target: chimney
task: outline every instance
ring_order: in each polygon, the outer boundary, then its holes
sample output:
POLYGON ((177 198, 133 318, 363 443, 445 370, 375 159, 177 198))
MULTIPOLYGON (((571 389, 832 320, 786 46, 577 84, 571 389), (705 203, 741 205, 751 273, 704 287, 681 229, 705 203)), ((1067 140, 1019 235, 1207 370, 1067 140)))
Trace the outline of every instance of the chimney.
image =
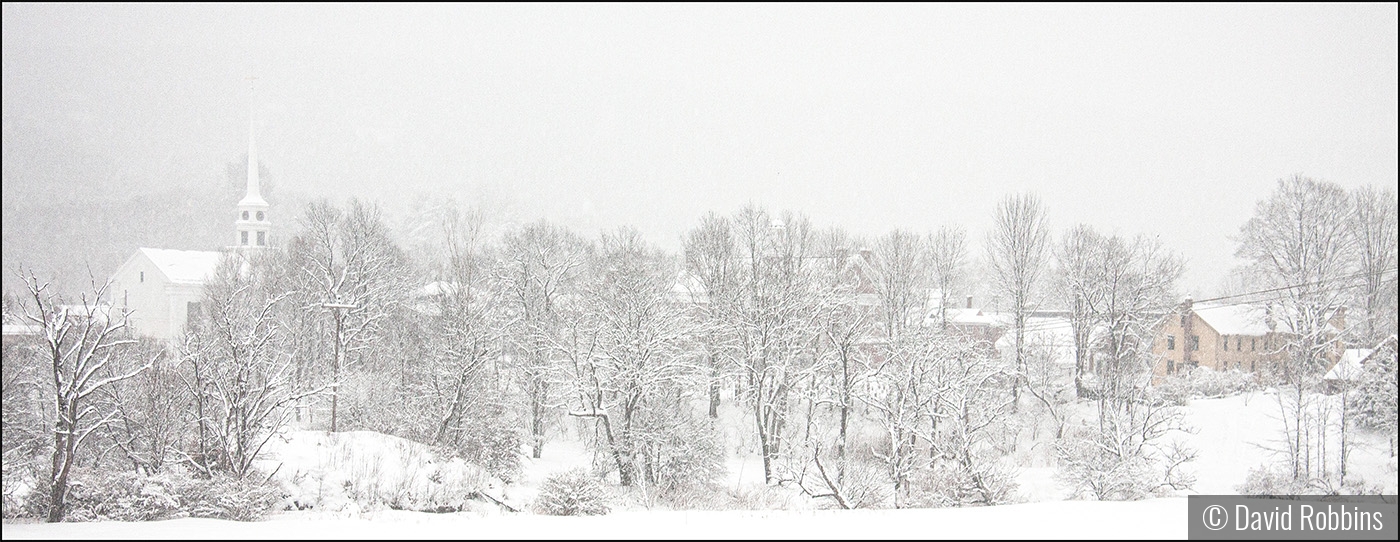
POLYGON ((966 297, 966 308, 969 309, 973 308, 973 296, 970 295, 966 297))

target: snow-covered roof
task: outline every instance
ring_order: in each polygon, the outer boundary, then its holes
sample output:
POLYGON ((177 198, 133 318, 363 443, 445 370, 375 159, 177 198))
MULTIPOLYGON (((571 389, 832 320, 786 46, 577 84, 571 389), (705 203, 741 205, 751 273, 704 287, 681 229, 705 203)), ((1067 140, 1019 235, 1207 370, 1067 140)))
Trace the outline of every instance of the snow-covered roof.
POLYGON ((147 248, 139 248, 140 252, 152 261, 158 269, 170 282, 193 284, 203 284, 208 276, 212 275, 224 253, 213 251, 195 251, 147 248))
MULTIPOLYGON (((997 325, 1002 322, 995 313, 985 313, 980 309, 975 308, 969 309, 955 309, 951 308, 947 310, 947 317, 950 323, 965 325, 997 325)), ((934 319, 938 318, 938 314, 935 310, 929 317, 934 319)))
POLYGON ((1363 371, 1363 367, 1362 362, 1370 356, 1374 350, 1370 349, 1346 349, 1342 356, 1324 376, 1324 380, 1354 380, 1360 377, 1363 371))
POLYGON ((682 272, 677 276, 677 280, 672 286, 670 292, 670 299, 675 302, 688 303, 706 304, 710 301, 703 285, 698 278, 689 273, 682 272))
MULTIPOLYGON (((1026 322, 1026 347, 1031 350, 1039 350, 1048 354, 1054 363, 1064 365, 1073 365, 1075 360, 1073 327, 1069 319, 1061 317, 1029 317, 1026 322)), ((1005 351, 1012 351, 1014 347, 1014 335, 1009 333, 997 339, 996 348, 1005 351)))
POLYGON ((1271 331, 1265 321, 1266 312, 1264 308, 1247 305, 1202 305, 1192 307, 1193 311, 1209 325, 1219 333, 1223 335, 1265 335, 1271 331))

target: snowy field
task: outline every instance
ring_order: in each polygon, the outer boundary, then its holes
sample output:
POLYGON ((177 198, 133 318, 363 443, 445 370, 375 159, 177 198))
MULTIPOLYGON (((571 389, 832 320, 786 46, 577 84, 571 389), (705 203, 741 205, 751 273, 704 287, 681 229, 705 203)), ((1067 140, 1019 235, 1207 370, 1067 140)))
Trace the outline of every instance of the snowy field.
POLYGON ((598 517, 563 517, 516 515, 482 518, 458 514, 431 514, 387 511, 346 519, 333 519, 309 513, 283 513, 266 521, 245 523, 205 519, 185 519, 144 523, 6 524, 5 538, 108 538, 131 539, 264 538, 378 539, 383 538, 494 538, 517 539, 546 538, 591 539, 705 538, 856 539, 912 538, 1020 538, 1097 539, 1186 538, 1186 499, 1177 498, 1132 502, 1093 502, 1073 501, 1019 504, 985 508, 896 510, 812 511, 624 511, 598 517))
MULTIPOLYGON (((1186 499, 1172 498, 1132 502, 1067 501, 1051 466, 1032 466, 1020 470, 1021 504, 985 508, 845 511, 811 509, 813 500, 795 492, 786 494, 782 505, 798 510, 702 511, 647 510, 634 504, 600 517, 560 517, 505 513, 488 506, 475 506, 471 511, 441 514, 387 510, 360 511, 350 503, 338 510, 278 512, 265 521, 246 523, 206 519, 184 519, 145 523, 100 522, 55 524, 25 523, 4 525, 5 538, 516 538, 884 538, 1184 538, 1186 534, 1186 499)), ((1193 467, 1198 475, 1197 494, 1230 494, 1251 468, 1270 461, 1269 445, 1277 436, 1277 402, 1266 392, 1231 397, 1192 400, 1189 421, 1199 432, 1183 436, 1201 452, 1193 467)), ((472 469, 450 462, 436 465, 409 441, 369 432, 344 433, 336 444, 327 441, 324 432, 299 432, 274 447, 270 456, 285 463, 278 478, 295 478, 304 486, 321 479, 320 485, 336 486, 369 463, 415 462, 405 469, 380 468, 381 481, 410 480, 430 468, 469 479, 472 469)), ((534 499, 537 485, 550 474, 590 463, 590 453, 579 440, 566 438, 547 445, 541 460, 526 459, 521 483, 499 488, 487 481, 503 500, 520 507, 534 499)), ((1395 492, 1396 474, 1383 441, 1363 434, 1352 460, 1352 472, 1395 492)), ((762 463, 755 457, 736 454, 731 457, 729 482, 734 489, 761 489, 762 463)))

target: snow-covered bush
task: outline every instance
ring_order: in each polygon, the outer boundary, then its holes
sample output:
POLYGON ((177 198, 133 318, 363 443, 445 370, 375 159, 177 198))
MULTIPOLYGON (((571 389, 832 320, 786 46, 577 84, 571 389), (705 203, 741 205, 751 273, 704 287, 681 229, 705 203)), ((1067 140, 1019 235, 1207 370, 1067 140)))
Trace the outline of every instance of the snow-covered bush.
POLYGON ((657 487, 667 493, 711 490, 723 479, 727 472, 723 448, 717 431, 703 421, 692 418, 686 418, 678 423, 671 431, 666 432, 661 440, 654 476, 657 487))
POLYGON ((542 484, 539 495, 534 503, 537 513, 549 515, 567 516, 607 514, 610 510, 607 501, 606 490, 600 481, 581 468, 576 468, 552 475, 542 484))
POLYGON ((1258 389, 1258 382, 1254 374, 1236 369, 1217 371, 1203 366, 1195 368, 1183 375, 1174 375, 1166 378, 1158 388, 1163 397, 1177 404, 1184 404, 1188 400, 1194 398, 1214 398, 1232 396, 1258 389))
POLYGON ((1014 473, 999 463, 983 464, 971 469, 957 463, 941 462, 928 469, 920 469, 910 479, 911 492, 904 505, 913 508, 933 508, 1007 504, 1011 502, 1018 486, 1014 473))
POLYGON ((1233 489, 1243 495, 1379 495, 1384 493, 1384 487, 1376 484, 1367 484, 1360 476, 1351 475, 1344 485, 1334 485, 1331 481, 1320 479, 1306 479, 1295 477, 1283 467, 1262 465, 1251 469, 1244 482, 1233 489))
POLYGON ((520 472, 520 453, 522 441, 517 423, 503 415, 477 417, 465 420, 455 451, 467 461, 485 469, 493 475, 508 483, 513 482, 520 472))
MULTIPOLYGON (((1063 484, 1071 487, 1075 497, 1102 500, 1138 500, 1156 496, 1165 496, 1173 490, 1187 489, 1194 484, 1194 477, 1182 471, 1181 466, 1195 459, 1195 451, 1176 443, 1157 443, 1158 437, 1142 439, 1133 436, 1120 441, 1113 441, 1091 429, 1076 431, 1056 443, 1055 448, 1060 464, 1057 476, 1063 484)), ((1170 423, 1169 419, 1150 416, 1146 419, 1156 419, 1162 424, 1170 423)))
POLYGON ((131 471, 113 472, 89 471, 75 478, 69 494, 66 521, 112 520, 117 521, 147 521, 189 517, 250 521, 260 519, 272 509, 282 495, 275 486, 223 476, 206 479, 194 478, 181 473, 165 473, 145 478, 131 471))

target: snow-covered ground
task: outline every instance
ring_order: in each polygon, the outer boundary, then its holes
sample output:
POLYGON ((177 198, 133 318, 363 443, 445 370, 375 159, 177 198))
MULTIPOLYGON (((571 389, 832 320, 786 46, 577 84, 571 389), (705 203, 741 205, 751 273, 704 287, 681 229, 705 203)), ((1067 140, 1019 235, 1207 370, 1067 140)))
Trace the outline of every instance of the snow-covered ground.
POLYGON ((479 518, 458 514, 430 514, 406 512, 380 512, 353 519, 324 519, 303 513, 278 514, 268 521, 246 523, 201 519, 186 519, 144 523, 6 524, 5 538, 115 538, 138 539, 236 538, 453 538, 556 538, 581 539, 714 538, 786 539, 955 538, 1038 538, 1097 539, 1186 538, 1186 500, 1176 498, 1131 502, 1095 502, 1073 501, 1031 503, 985 508, 905 510, 800 511, 623 511, 597 517, 562 517, 519 515, 479 518))
MULTIPOLYGON (((913 510, 813 510, 815 502, 795 491, 772 488, 763 500, 791 510, 705 511, 648 510, 636 503, 623 504, 604 517, 567 518, 507 513, 475 502, 467 512, 440 514, 387 510, 361 511, 346 499, 324 501, 343 505, 273 514, 267 521, 248 523, 201 519, 185 519, 146 523, 5 524, 5 538, 244 538, 764 538, 1184 538, 1186 534, 1186 499, 1173 498, 1131 502, 1063 501, 1068 491, 1057 479, 1044 451, 1034 445, 1023 454, 1026 466, 1019 470, 1021 504, 984 508, 913 510)), ((593 455, 579 437, 579 427, 562 427, 539 459, 525 458, 519 483, 500 488, 499 481, 482 478, 471 466, 435 460, 426 447, 394 437, 366 432, 341 433, 333 438, 321 432, 299 431, 273 442, 265 469, 281 463, 277 479, 295 480, 298 488, 338 488, 372 470, 382 478, 378 486, 411 489, 436 472, 463 485, 484 484, 510 504, 520 508, 534 500, 538 485, 552 473, 591 465, 593 455), (383 465, 413 462, 414 466, 398 468, 383 465)), ((1269 392, 1191 401, 1188 422, 1198 432, 1179 436, 1200 452, 1192 467, 1198 476, 1196 494, 1231 494, 1252 468, 1272 461, 1268 446, 1279 437, 1278 404, 1269 392)), ((764 491, 762 465, 736 411, 723 413, 730 456, 725 490, 743 494, 764 491)), ((1396 492, 1396 472, 1383 438, 1359 433, 1349 472, 1396 492)))

